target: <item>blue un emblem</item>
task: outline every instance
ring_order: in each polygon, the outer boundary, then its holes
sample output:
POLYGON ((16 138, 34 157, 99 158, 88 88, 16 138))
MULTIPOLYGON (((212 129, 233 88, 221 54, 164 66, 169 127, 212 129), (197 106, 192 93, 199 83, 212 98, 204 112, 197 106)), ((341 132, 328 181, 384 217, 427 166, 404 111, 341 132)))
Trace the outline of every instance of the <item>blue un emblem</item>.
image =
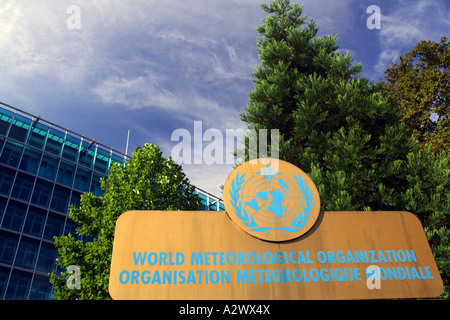
POLYGON ((248 162, 235 169, 227 179, 224 190, 224 198, 226 210, 232 220, 248 233, 260 239, 271 241, 287 241, 298 237, 307 232, 317 220, 320 209, 320 199, 316 187, 310 178, 301 170, 289 163, 275 159, 260 159, 252 162, 248 162))

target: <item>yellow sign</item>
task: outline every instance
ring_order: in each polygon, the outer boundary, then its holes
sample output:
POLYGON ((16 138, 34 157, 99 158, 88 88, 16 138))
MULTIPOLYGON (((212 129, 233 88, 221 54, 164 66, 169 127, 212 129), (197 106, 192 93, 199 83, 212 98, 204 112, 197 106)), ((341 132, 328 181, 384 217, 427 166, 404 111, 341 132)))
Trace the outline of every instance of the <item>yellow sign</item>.
POLYGON ((127 212, 120 216, 116 225, 109 286, 110 294, 114 299, 186 300, 280 300, 303 299, 369 299, 438 297, 443 289, 443 283, 421 224, 417 217, 407 212, 320 212, 320 198, 315 185, 303 171, 289 163, 275 159, 259 159, 242 164, 229 175, 224 187, 225 212, 192 211, 188 212, 140 211, 127 212))
POLYGON ((306 299, 369 299, 438 297, 443 289, 443 284, 420 221, 412 214, 405 212, 322 212, 312 230, 300 238, 284 242, 265 241, 249 235, 228 218, 227 212, 196 212, 133 211, 122 214, 117 221, 112 260, 109 289, 111 297, 115 299, 174 300, 275 300, 306 299))
POLYGON ((291 240, 300 237, 313 227, 319 215, 320 207, 320 199, 317 189, 313 182, 303 171, 291 164, 277 159, 260 159, 250 161, 236 168, 227 179, 224 188, 224 203, 226 211, 232 220, 244 231, 257 238, 264 240, 278 242, 291 240))

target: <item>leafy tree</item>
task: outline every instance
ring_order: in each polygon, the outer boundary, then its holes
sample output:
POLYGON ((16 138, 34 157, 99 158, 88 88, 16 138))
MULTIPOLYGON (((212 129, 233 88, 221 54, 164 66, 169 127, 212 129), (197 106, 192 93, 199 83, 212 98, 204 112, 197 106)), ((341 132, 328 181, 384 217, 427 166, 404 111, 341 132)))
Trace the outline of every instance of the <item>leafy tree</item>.
POLYGON ((125 162, 123 166, 119 164, 111 166, 109 176, 101 181, 101 188, 105 191, 103 196, 96 196, 91 193, 85 193, 81 196, 80 207, 70 207, 69 217, 78 224, 77 234, 91 237, 91 241, 76 240, 72 234, 55 238, 55 245, 58 249, 57 265, 65 270, 72 265, 79 266, 81 273, 81 289, 69 289, 66 284, 70 274, 63 273, 59 276, 53 271, 49 281, 55 285, 55 299, 110 299, 108 288, 111 259, 116 219, 123 213, 130 210, 200 210, 200 200, 182 170, 181 166, 173 162, 171 158, 165 159, 157 145, 146 144, 142 147, 137 147, 131 159, 125 162))
POLYGON ((450 158, 450 107, 449 103, 450 59, 450 47, 446 37, 442 37, 440 43, 422 40, 412 51, 406 53, 404 57, 399 57, 399 63, 392 62, 385 72, 384 90, 390 95, 390 100, 399 107, 402 112, 406 133, 419 142, 422 149, 426 144, 430 146, 433 152, 445 151, 450 158))
POLYGON ((420 151, 416 142, 404 133, 405 125, 401 122, 402 114, 397 106, 390 103, 389 96, 382 91, 381 87, 360 76, 362 64, 354 64, 350 54, 343 55, 337 51, 336 38, 331 36, 318 37, 314 21, 306 21, 307 16, 302 16, 302 7, 287 0, 272 0, 269 5, 261 5, 268 15, 257 29, 261 36, 258 40, 258 52, 261 62, 252 73, 253 91, 248 94, 250 100, 240 118, 252 129, 279 129, 280 134, 279 151, 280 158, 296 165, 310 175, 317 187, 321 198, 322 210, 408 210, 416 214, 422 221, 446 285, 449 286, 450 272, 448 265, 450 255, 448 243, 449 236, 450 172, 448 168, 448 159, 442 154, 431 155, 430 148, 420 151))

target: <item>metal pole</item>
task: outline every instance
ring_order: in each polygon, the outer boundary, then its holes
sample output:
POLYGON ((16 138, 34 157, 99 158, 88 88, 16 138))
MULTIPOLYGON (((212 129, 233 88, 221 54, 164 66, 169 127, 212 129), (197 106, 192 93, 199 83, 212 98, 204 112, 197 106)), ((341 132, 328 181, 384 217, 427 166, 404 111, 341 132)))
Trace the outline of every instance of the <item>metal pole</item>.
POLYGON ((128 148, 129 142, 130 130, 128 130, 127 138, 126 147, 125 155, 128 156, 128 148))

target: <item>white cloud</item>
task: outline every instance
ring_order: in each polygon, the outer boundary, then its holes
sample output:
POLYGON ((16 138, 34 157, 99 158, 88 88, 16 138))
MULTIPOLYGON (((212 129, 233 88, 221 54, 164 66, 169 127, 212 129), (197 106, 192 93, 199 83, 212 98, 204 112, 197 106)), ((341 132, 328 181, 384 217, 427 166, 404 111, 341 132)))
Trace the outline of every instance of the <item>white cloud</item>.
POLYGON ((374 67, 374 69, 377 73, 382 74, 390 64, 391 60, 393 63, 398 62, 398 58, 401 54, 399 49, 393 49, 385 48, 380 54, 378 58, 378 60, 374 67))
POLYGON ((379 39, 382 50, 375 68, 375 72, 383 72, 389 65, 390 61, 396 62, 399 56, 412 49, 422 40, 429 40, 439 42, 441 37, 447 35, 450 28, 450 15, 447 9, 444 1, 415 0, 417 1, 400 1, 393 3, 391 12, 382 9, 382 25, 379 35, 379 39))
MULTIPOLYGON (((142 113, 151 117, 164 114, 164 122, 168 117, 174 126, 180 126, 190 130, 194 120, 203 121, 204 128, 235 129, 244 127, 238 116, 245 106, 247 89, 251 90, 251 73, 259 62, 256 52, 256 28, 266 14, 258 7, 260 0, 172 0, 168 1, 146 0, 76 0, 20 0, 3 0, 0 9, 0 79, 1 101, 18 106, 52 121, 74 114, 83 108, 102 118, 96 125, 132 127, 132 138, 156 142, 166 151, 171 149, 169 128, 149 127, 145 120, 138 117, 142 113), (69 16, 66 9, 73 4, 80 8, 81 30, 69 30, 66 23, 69 16)), ((382 51, 377 68, 385 70, 386 62, 403 51, 399 44, 408 46, 424 35, 437 36, 442 30, 434 26, 433 22, 439 20, 441 26, 450 23, 449 14, 440 1, 416 1, 412 3, 401 1, 392 12, 383 11, 382 29, 379 33, 382 51)), ((321 34, 351 35, 365 10, 359 12, 360 0, 306 0, 297 2, 304 5, 304 14, 316 21, 321 34)), ((190 169, 200 187, 207 189, 224 183, 223 178, 215 178, 224 171, 214 166, 190 169)), ((110 138, 106 128, 98 127, 89 135, 100 141, 110 138)), ((345 44, 343 51, 358 52, 358 48, 345 44)), ((80 133, 85 127, 71 129, 80 133)), ((80 118, 80 126, 86 125, 80 118)))
POLYGON ((341 1, 329 0, 305 0, 301 1, 295 1, 304 6, 303 13, 307 15, 308 19, 316 20, 316 25, 319 29, 319 34, 325 34, 338 35, 350 31, 354 27, 354 23, 359 17, 359 16, 354 9, 359 5, 360 1, 356 0, 345 0, 341 1))
POLYGON ((100 98, 102 103, 120 105, 130 110, 135 110, 147 108, 167 112, 171 117, 181 119, 185 124, 199 119, 204 121, 206 125, 214 126, 217 128, 234 128, 237 124, 241 126, 237 112, 230 106, 222 105, 217 101, 213 99, 207 98, 194 91, 183 91, 173 92, 168 90, 162 85, 158 81, 155 77, 149 76, 126 79, 115 76, 107 79, 91 91, 100 98))
MULTIPOLYGON (((81 30, 69 30, 65 21, 70 17, 66 10, 74 2, 67 0, 55 2, 46 0, 36 1, 7 1, 0 12, 0 87, 21 96, 23 101, 34 101, 42 110, 51 108, 50 104, 37 101, 57 93, 78 91, 81 96, 91 92, 104 104, 122 104, 126 110, 147 107, 155 107, 178 112, 175 116, 206 117, 208 109, 213 111, 230 106, 210 96, 206 97, 202 91, 206 88, 222 86, 231 92, 235 89, 234 79, 249 80, 249 74, 256 63, 255 50, 250 50, 241 43, 240 48, 236 47, 236 41, 248 41, 244 36, 255 27, 254 22, 260 11, 255 1, 139 1, 78 1, 75 5, 80 8, 81 30), (34 83, 23 90, 25 83, 34 83)), ((255 39, 251 37, 252 45, 255 49, 255 39)))
POLYGON ((132 78, 128 79, 113 76, 101 82, 97 87, 92 90, 94 94, 100 97, 103 103, 121 105, 128 109, 139 109, 147 107, 153 107, 162 108, 170 112, 177 111, 182 108, 182 101, 169 91, 157 83, 157 81, 151 76, 132 78))
POLYGON ((220 186, 225 184, 226 179, 233 169, 232 165, 205 165, 183 165, 183 170, 186 175, 189 179, 191 183, 199 188, 204 190, 222 199, 222 191, 220 186))

